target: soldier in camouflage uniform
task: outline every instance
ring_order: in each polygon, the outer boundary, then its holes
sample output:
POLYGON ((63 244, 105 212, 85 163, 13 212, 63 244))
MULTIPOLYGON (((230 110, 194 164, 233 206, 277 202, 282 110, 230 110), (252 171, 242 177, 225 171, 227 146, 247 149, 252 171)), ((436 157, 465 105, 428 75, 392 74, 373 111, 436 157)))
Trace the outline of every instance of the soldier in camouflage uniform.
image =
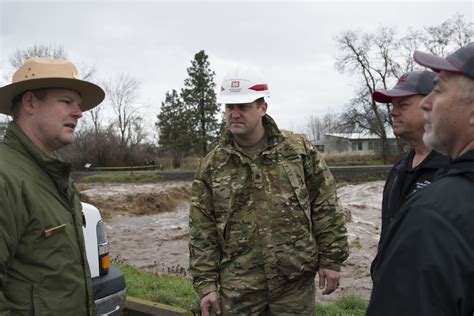
POLYGON ((216 314, 233 315, 313 315, 315 311, 315 296, 314 281, 315 273, 319 270, 319 285, 325 295, 332 292, 338 287, 340 266, 348 255, 347 237, 342 214, 338 205, 334 180, 322 157, 303 136, 289 132, 280 131, 274 121, 266 114, 267 104, 264 97, 268 97, 268 87, 251 71, 239 71, 228 75, 223 84, 219 102, 226 104, 226 130, 217 146, 203 159, 193 182, 190 219, 190 270, 193 276, 193 284, 200 298, 203 315, 208 315, 212 309, 216 314))

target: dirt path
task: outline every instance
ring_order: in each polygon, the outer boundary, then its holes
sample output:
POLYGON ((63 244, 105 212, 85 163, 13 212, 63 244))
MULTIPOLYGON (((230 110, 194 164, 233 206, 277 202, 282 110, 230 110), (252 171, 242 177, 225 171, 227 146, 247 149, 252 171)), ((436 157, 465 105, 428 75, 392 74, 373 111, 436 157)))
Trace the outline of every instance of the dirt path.
MULTIPOLYGON (((100 207, 101 211, 106 214, 105 219, 111 246, 111 255, 114 260, 155 272, 166 274, 178 274, 188 276, 187 268, 189 259, 188 252, 188 225, 190 182, 166 182, 168 183, 137 185, 125 185, 107 184, 80 186, 81 193, 87 201, 100 207)), ((370 263, 376 252, 380 223, 380 210, 383 182, 379 181, 353 185, 343 185, 337 190, 343 208, 350 213, 351 220, 347 224, 351 254, 342 269, 341 286, 334 295, 328 296, 317 295, 317 301, 330 301, 344 292, 356 292, 366 299, 370 297, 371 285, 369 270, 370 263)))

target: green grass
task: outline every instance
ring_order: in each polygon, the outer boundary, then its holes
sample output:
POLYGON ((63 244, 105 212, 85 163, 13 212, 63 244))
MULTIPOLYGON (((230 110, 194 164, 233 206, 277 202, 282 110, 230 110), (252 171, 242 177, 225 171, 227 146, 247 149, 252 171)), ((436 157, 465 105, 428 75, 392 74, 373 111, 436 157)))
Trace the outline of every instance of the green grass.
POLYGON ((317 304, 316 310, 318 316, 364 316, 367 308, 367 302, 358 296, 354 294, 348 294, 343 296, 334 302, 329 304, 317 304))
POLYGON ((127 295, 177 307, 192 311, 198 311, 200 306, 198 297, 193 288, 191 282, 183 277, 167 275, 157 275, 153 273, 144 271, 127 265, 119 264, 114 264, 118 266, 125 275, 127 286, 127 295))
POLYGON ((112 172, 94 175, 84 175, 76 181, 79 183, 150 183, 154 183, 166 181, 171 180, 184 180, 191 181, 194 175, 194 171, 190 170, 178 170, 170 172, 168 171, 163 172, 157 171, 133 171, 133 173, 129 171, 116 172, 112 172))
MULTIPOLYGON (((194 312, 199 310, 199 299, 193 289, 191 282, 187 279, 179 276, 159 275, 141 270, 127 265, 119 264, 115 264, 120 268, 125 275, 127 286, 127 294, 131 296, 148 300, 155 302, 182 308, 194 312)), ((318 316, 363 316, 367 307, 367 302, 355 294, 348 294, 331 303, 317 304, 316 308, 318 316)))
POLYGON ((368 165, 384 165, 384 164, 383 160, 379 159, 375 159, 373 160, 369 160, 367 164, 368 165))
POLYGON ((356 153, 342 153, 328 154, 323 153, 323 156, 326 162, 329 166, 347 166, 370 165, 384 165, 383 161, 378 154, 363 154, 355 152, 356 153))
POLYGON ((164 177, 160 173, 156 172, 138 172, 136 171, 132 173, 130 172, 123 172, 107 173, 89 176, 85 176, 80 178, 78 182, 83 183, 151 183, 163 181, 164 177))

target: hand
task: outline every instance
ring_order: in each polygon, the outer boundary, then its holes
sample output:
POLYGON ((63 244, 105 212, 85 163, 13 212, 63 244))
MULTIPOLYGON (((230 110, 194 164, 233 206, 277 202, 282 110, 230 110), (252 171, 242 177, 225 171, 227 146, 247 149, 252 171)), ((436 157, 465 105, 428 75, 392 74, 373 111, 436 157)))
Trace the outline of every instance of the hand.
POLYGON ((336 290, 339 285, 340 273, 336 271, 328 269, 324 269, 322 268, 318 270, 319 280, 319 287, 322 291, 323 289, 325 290, 321 293, 324 295, 330 294, 336 290))
POLYGON ((208 294, 201 299, 201 310, 202 316, 210 316, 210 312, 213 311, 216 315, 220 315, 221 313, 216 290, 208 294))

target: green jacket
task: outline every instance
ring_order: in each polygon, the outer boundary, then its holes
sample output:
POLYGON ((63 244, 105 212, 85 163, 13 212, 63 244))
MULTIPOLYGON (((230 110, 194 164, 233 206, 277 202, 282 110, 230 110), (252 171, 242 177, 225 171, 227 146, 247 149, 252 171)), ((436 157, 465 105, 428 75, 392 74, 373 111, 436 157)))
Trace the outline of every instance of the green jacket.
POLYGON ((0 315, 75 315, 95 315, 95 308, 92 297, 91 278, 85 252, 85 247, 82 228, 83 222, 80 200, 78 194, 69 177, 70 165, 44 155, 19 128, 14 122, 9 125, 4 142, 0 144, 0 315))
POLYGON ((289 281, 305 275, 313 275, 320 267, 339 271, 341 265, 348 255, 347 234, 342 213, 338 204, 334 179, 320 155, 303 136, 289 132, 280 132, 272 119, 267 114, 263 121, 269 141, 267 147, 253 160, 234 147, 232 135, 228 132, 222 137, 219 144, 203 159, 193 182, 190 216, 190 269, 195 289, 201 297, 217 288, 217 283, 222 288, 238 292, 281 289, 289 281))

